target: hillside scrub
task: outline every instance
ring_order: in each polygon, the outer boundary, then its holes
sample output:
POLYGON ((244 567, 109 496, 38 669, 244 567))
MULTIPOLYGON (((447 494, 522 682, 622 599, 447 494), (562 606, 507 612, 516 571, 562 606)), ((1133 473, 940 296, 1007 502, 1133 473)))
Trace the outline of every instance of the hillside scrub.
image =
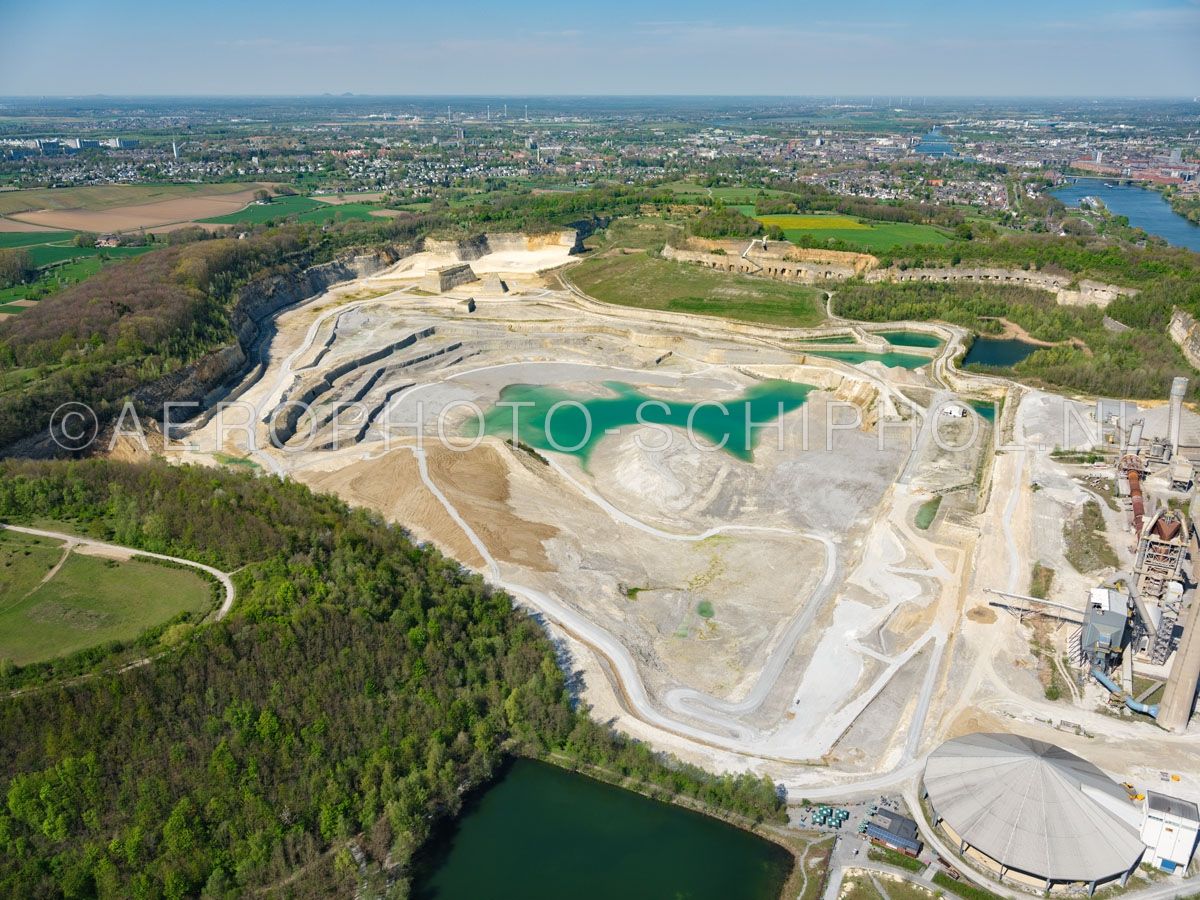
POLYGON ((695 236, 713 239, 731 237, 750 237, 762 233, 763 227, 761 223, 735 209, 727 207, 717 207, 705 211, 689 224, 689 232, 695 236))

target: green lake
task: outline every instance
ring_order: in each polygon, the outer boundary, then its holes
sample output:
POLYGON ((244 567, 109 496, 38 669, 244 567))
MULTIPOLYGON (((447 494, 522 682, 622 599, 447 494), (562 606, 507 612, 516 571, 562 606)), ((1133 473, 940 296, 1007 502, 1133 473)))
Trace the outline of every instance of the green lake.
POLYGON ((853 335, 845 334, 840 334, 823 337, 809 338, 801 339, 804 344, 853 344, 858 341, 853 335))
MULTIPOLYGON (((738 458, 749 461, 762 429, 748 428, 746 422, 768 426, 783 414, 803 406, 813 386, 773 379, 749 386, 739 397, 716 400, 686 402, 668 401, 644 394, 629 384, 612 381, 602 383, 613 396, 579 396, 557 388, 542 385, 510 384, 501 390, 498 403, 483 415, 483 432, 503 438, 513 437, 515 415, 517 422, 516 434, 521 442, 541 450, 552 450, 576 456, 586 464, 592 450, 605 435, 617 433, 624 427, 641 423, 687 428, 738 458)), ((478 434, 479 420, 468 420, 467 432, 472 438, 478 434)), ((649 446, 658 446, 663 442, 661 435, 648 438, 649 446)))
POLYGON ((613 898, 686 898, 690 900, 777 900, 792 867, 792 854, 777 845, 712 818, 647 798, 543 763, 521 759, 511 764, 498 782, 468 802, 460 818, 442 835, 436 836, 417 869, 413 893, 415 900, 517 900, 609 900, 613 898))
POLYGON ((993 401, 972 400, 968 403, 974 411, 984 420, 990 422, 994 422, 996 417, 998 404, 993 401))
POLYGON ((963 360, 963 366, 976 365, 1001 368, 1012 367, 1042 348, 1038 345, 1017 339, 1003 338, 995 338, 978 336, 972 344, 963 360))
POLYGON ((921 348, 935 348, 941 346, 943 340, 935 334, 911 331, 880 331, 873 333, 888 341, 891 345, 921 348))
POLYGON ((878 362, 887 367, 898 367, 908 369, 914 369, 932 362, 930 357, 900 352, 890 352, 876 353, 864 351, 806 350, 804 354, 835 359, 854 365, 872 361, 878 362))

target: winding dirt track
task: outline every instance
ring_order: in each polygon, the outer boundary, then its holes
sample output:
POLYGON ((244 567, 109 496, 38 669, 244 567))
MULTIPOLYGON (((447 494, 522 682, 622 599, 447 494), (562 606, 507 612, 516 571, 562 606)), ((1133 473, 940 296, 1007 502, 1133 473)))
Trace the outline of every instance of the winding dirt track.
POLYGON ((8 524, 0 524, 0 528, 20 533, 63 541, 69 549, 77 546, 90 547, 100 550, 112 551, 161 560, 201 570, 217 579, 222 586, 224 595, 221 605, 213 616, 213 621, 219 621, 225 617, 232 608, 236 593, 231 578, 224 572, 208 565, 191 560, 132 548, 77 536, 65 533, 8 524))

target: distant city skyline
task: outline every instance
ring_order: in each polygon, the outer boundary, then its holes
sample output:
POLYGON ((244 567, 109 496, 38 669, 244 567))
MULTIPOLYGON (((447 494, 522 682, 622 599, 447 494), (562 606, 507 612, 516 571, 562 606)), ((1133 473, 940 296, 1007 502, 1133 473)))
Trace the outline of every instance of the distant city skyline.
POLYGON ((148 5, 120 0, 98 5, 71 0, 39 5, 0 0, 0 95, 302 95, 347 92, 378 95, 480 94, 501 95, 714 95, 1147 96, 1190 97, 1200 94, 1200 0, 1062 0, 969 4, 922 0, 898 3, 881 0, 740 7, 703 0, 649 5, 618 0, 602 5, 574 6, 543 1, 504 5, 465 0, 450 6, 427 4, 411 7, 374 1, 332 5, 303 0, 244 4, 221 0, 198 6, 148 5))

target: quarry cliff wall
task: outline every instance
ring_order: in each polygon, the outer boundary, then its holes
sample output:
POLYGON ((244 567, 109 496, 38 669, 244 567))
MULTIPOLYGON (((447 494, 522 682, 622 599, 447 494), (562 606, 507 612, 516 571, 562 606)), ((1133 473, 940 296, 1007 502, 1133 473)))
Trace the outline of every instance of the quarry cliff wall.
POLYGON ((1184 356, 1193 367, 1200 369, 1200 325, 1192 315, 1180 309, 1175 309, 1168 327, 1168 333, 1171 338, 1180 348, 1184 356))
POLYGON ((234 335, 232 342, 205 354, 193 362, 139 389, 133 400, 155 418, 161 417, 165 403, 197 404, 172 411, 172 421, 177 423, 201 414, 220 400, 233 398, 230 384, 264 363, 263 352, 271 331, 268 321, 279 310, 314 297, 336 284, 375 273, 412 252, 412 248, 389 247, 358 254, 348 254, 325 263, 254 280, 240 289, 230 311, 230 322, 234 335))
POLYGON ((878 258, 868 254, 839 251, 799 248, 783 242, 767 242, 765 251, 762 241, 709 240, 690 237, 684 247, 664 246, 662 253, 664 258, 701 265, 719 271, 753 275, 808 284, 830 281, 838 282, 857 277, 868 283, 987 283, 1030 288, 1053 293, 1059 305, 1105 307, 1118 297, 1137 295, 1136 289, 1084 279, 1076 282, 1073 278, 1031 270, 990 267, 951 266, 936 268, 878 268, 878 258))
POLYGON ((582 252, 583 248, 581 233, 579 229, 569 228, 542 233, 528 234, 517 232, 490 232, 458 240, 425 239, 423 246, 425 250, 447 255, 464 262, 471 262, 491 253, 535 250, 551 246, 566 246, 572 254, 582 252))

